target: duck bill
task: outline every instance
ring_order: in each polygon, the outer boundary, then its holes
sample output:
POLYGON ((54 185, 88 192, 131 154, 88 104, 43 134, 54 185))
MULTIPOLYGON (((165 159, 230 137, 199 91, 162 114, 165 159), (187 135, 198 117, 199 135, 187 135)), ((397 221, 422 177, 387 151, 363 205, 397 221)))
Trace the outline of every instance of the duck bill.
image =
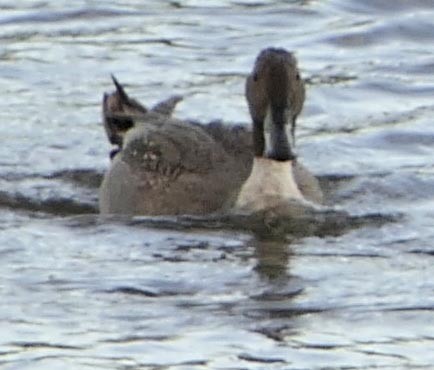
POLYGON ((287 107, 270 107, 267 111, 265 119, 265 140, 264 157, 279 161, 290 161, 295 159, 296 157, 292 150, 289 138, 291 135, 291 128, 287 123, 287 107))

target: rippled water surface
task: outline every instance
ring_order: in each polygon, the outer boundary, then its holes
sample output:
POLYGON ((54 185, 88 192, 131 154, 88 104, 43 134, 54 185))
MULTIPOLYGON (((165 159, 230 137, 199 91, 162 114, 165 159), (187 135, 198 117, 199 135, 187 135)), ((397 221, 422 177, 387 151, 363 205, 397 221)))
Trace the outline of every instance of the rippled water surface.
POLYGON ((431 0, 223 1, 180 0, 176 1, 64 1, 3 0, 0 4, 0 130, 2 141, 0 148, 0 369, 434 369, 434 124, 434 5, 431 0), (180 117, 250 124, 243 96, 244 79, 260 49, 273 45, 295 50, 308 87, 306 105, 298 127, 298 152, 308 167, 320 177, 330 203, 357 215, 375 212, 403 215, 396 222, 366 225, 337 236, 266 241, 244 230, 178 226, 174 221, 161 226, 143 220, 101 219, 97 216, 97 189, 103 173, 109 164, 109 147, 100 120, 101 93, 111 90, 110 73, 115 73, 133 95, 150 105, 174 93, 186 96, 175 114, 180 117))

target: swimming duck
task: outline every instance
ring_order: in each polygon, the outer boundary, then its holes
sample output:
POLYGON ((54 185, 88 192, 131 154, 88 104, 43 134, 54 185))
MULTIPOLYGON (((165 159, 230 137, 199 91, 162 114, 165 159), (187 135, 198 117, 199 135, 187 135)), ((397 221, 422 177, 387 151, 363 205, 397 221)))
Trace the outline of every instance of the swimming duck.
POLYGON ((100 213, 105 214, 176 215, 181 214, 205 214, 234 208, 249 211, 254 211, 291 199, 322 203, 322 193, 315 177, 297 160, 293 149, 296 120, 302 109, 305 97, 305 89, 293 54, 281 48, 269 48, 259 52, 253 70, 247 78, 245 93, 253 123, 253 130, 243 126, 230 126, 217 122, 204 125, 171 117, 174 108, 181 98, 176 95, 148 109, 127 95, 124 88, 113 78, 117 91, 103 96, 103 120, 110 142, 118 147, 112 154, 111 167, 105 175, 100 190, 100 213))

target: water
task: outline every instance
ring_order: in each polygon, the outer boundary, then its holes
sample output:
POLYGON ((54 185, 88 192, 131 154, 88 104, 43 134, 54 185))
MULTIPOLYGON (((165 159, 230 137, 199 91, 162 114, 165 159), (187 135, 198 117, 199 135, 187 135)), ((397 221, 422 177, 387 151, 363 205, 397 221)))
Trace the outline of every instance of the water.
POLYGON ((134 1, 130 0, 90 1, 3 1, 0 5, 0 111, 2 144, 0 148, 0 297, 0 369, 366 369, 434 369, 434 230, 434 129, 432 124, 434 76, 434 7, 431 0, 399 1, 372 0, 288 1, 134 1), (338 236, 266 241, 245 230, 155 225, 138 220, 106 219, 97 218, 97 186, 109 162, 109 147, 99 118, 102 93, 112 89, 109 75, 114 72, 134 96, 149 105, 176 92, 186 97, 175 115, 207 121, 220 118, 229 123, 249 122, 243 95, 244 78, 260 48, 273 45, 295 50, 308 85, 307 100, 298 128, 298 153, 326 187, 329 201, 355 214, 378 212, 404 215, 395 222, 361 227, 338 236))

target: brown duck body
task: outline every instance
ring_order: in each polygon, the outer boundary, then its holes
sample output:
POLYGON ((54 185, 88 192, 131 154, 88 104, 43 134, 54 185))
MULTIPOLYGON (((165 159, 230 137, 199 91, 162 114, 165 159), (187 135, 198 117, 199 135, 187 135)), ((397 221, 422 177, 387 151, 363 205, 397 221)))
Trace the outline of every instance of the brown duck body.
MULTIPOLYGON (((109 170, 105 175, 100 190, 100 211, 104 214, 130 214, 151 215, 184 214, 205 214, 230 208, 234 205, 241 187, 251 172, 253 160, 252 154, 251 132, 239 127, 227 127, 222 124, 201 127, 196 124, 161 117, 152 119, 151 123, 145 121, 128 131, 124 139, 124 147, 113 159, 109 170), (239 137, 238 146, 232 147, 232 140, 224 140, 235 136, 239 137)), ((294 176, 301 192, 305 198, 318 203, 322 203, 322 196, 317 180, 298 160, 293 166, 294 176)))
MULTIPOLYGON (((128 96, 122 87, 115 81, 117 88, 115 93, 103 97, 103 116, 109 140, 120 147, 114 156, 109 169, 105 175, 100 190, 100 212, 104 214, 155 215, 204 214, 231 209, 237 202, 237 198, 243 185, 251 173, 254 160, 255 140, 252 131, 242 126, 231 126, 220 123, 211 123, 206 125, 175 119, 170 116, 179 98, 170 98, 150 111, 128 96)), ((292 175, 302 196, 308 200, 318 203, 322 203, 322 193, 315 177, 297 160, 291 161, 292 175)))
POLYGON ((198 125, 192 124, 167 117, 148 117, 145 122, 141 122, 125 134, 123 149, 114 158, 101 186, 100 195, 100 209, 102 213, 142 214, 147 215, 178 214, 200 214, 209 213, 233 204, 237 195, 237 191, 249 173, 247 163, 243 165, 236 161, 236 157, 211 135, 198 125))

